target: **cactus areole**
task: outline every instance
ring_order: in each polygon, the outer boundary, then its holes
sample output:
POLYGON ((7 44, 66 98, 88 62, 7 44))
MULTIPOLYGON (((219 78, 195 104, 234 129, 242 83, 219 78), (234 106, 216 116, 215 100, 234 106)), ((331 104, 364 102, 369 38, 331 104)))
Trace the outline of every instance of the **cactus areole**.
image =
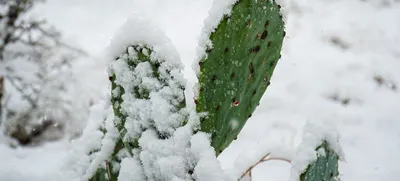
POLYGON ((230 15, 224 16, 217 28, 210 36, 212 47, 207 48, 206 54, 199 63, 200 68, 199 79, 199 93, 197 99, 197 112, 208 112, 207 116, 201 120, 201 131, 207 132, 212 135, 212 145, 218 154, 222 152, 236 137, 258 105, 260 100, 269 84, 274 69, 280 57, 281 49, 285 34, 283 21, 279 5, 275 1, 265 0, 241 0, 234 5, 230 15))

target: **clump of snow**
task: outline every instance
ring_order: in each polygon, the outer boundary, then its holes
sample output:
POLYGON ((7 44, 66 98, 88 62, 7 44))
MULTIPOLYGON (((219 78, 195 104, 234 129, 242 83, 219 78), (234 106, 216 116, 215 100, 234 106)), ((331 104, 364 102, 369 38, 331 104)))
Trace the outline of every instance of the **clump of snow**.
MULTIPOLYGON (((212 47, 212 45, 211 41, 209 37, 215 30, 222 19, 223 19, 224 15, 229 15, 231 12, 233 5, 239 0, 219 0, 214 2, 212 6, 213 7, 209 10, 209 14, 208 16, 204 21, 204 26, 202 32, 202 33, 199 38, 199 43, 197 49, 197 56, 196 60, 193 64, 192 67, 197 75, 198 76, 200 71, 199 62, 205 55, 206 50, 208 47, 212 47)), ((195 96, 197 96, 196 93, 195 96)))
POLYGON ((155 53, 153 56, 162 59, 167 59, 171 62, 178 63, 180 64, 179 59, 180 61, 179 55, 167 36, 165 36, 161 29, 153 22, 151 18, 147 18, 143 15, 133 14, 124 24, 117 32, 112 39, 107 49, 106 57, 105 57, 108 61, 115 60, 116 57, 120 56, 121 52, 122 51, 133 45, 152 45, 152 48, 155 53))
POLYGON ((90 166, 86 172, 83 178, 88 179, 90 179, 96 172, 98 168, 102 163, 103 165, 112 153, 113 153, 116 142, 116 141, 119 137, 119 135, 115 127, 114 126, 113 119, 114 117, 113 112, 111 107, 110 106, 108 113, 108 115, 105 121, 105 127, 107 131, 104 136, 101 143, 100 151, 96 154, 95 158, 91 161, 91 165, 90 166))
POLYGON ((336 153, 337 153, 340 159, 344 161, 344 154, 339 144, 339 135, 336 129, 332 129, 329 125, 325 124, 323 125, 315 123, 307 123, 304 128, 304 133, 302 143, 298 146, 296 155, 292 161, 292 165, 290 181, 299 181, 301 174, 305 171, 309 164, 315 162, 317 159, 318 155, 323 155, 325 154, 324 150, 316 150, 317 147, 321 145, 324 141, 328 142, 330 148, 336 153))
POLYGON ((121 167, 118 178, 119 181, 141 181, 146 180, 146 178, 143 173, 143 169, 141 163, 137 160, 136 159, 127 157, 128 158, 124 158, 121 163, 121 167))
MULTIPOLYGON (((105 139, 105 135, 100 129, 104 126, 104 122, 107 117, 112 116, 112 110, 106 111, 109 106, 110 108, 108 101, 103 101, 91 107, 90 112, 88 123, 86 127, 83 131, 82 136, 75 140, 72 140, 72 148, 67 156, 68 160, 66 162, 64 166, 69 174, 76 179, 84 178, 89 179, 93 173, 94 167, 98 168, 101 162, 107 154, 108 149, 102 150, 99 152, 100 149, 109 146, 109 139, 105 139)), ((109 118, 107 122, 109 126, 110 118, 109 118)))
POLYGON ((194 170, 194 176, 195 180, 202 181, 209 181, 211 180, 216 181, 220 181, 229 180, 229 179, 222 169, 219 162, 215 158, 215 153, 214 149, 210 145, 210 139, 209 135, 201 132, 200 132, 192 136, 190 141, 191 147, 190 149, 192 154, 194 155, 194 159, 197 163, 194 170))

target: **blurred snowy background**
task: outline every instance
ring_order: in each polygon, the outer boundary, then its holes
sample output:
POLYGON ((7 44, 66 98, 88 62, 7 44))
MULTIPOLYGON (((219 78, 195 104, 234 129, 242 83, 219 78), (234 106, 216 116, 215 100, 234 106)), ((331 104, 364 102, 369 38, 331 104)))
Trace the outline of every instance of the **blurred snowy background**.
MULTIPOLYGON (((302 129, 306 122, 320 122, 339 130, 346 160, 339 164, 342 181, 398 181, 400 173, 400 105, 400 0, 282 0, 286 16, 286 38, 281 59, 261 103, 236 140, 219 158, 224 168, 229 168, 237 162, 275 145, 287 145, 295 148, 301 141, 302 129)), ((0 54, 0 96, 1 102, 0 181, 48 181, 73 179, 65 164, 69 161, 73 140, 78 137, 87 124, 90 106, 102 100, 108 92, 107 63, 102 58, 102 54, 115 32, 133 12, 153 17, 172 40, 186 66, 185 75, 188 80, 187 96, 193 96, 192 88, 195 78, 191 65, 195 58, 197 40, 213 0, 59 0, 35 1, 34 6, 27 5, 28 13, 20 15, 24 21, 12 24, 14 29, 7 28, 10 20, 5 17, 10 11, 6 7, 15 1, 0 0, 0 54), (6 37, 11 32, 18 35, 18 40, 12 41, 6 37)), ((255 168, 253 172, 254 181, 268 180, 283 181, 290 177, 290 165, 284 162, 270 161, 255 168)), ((192 99, 188 99, 188 104, 193 104, 192 99)))

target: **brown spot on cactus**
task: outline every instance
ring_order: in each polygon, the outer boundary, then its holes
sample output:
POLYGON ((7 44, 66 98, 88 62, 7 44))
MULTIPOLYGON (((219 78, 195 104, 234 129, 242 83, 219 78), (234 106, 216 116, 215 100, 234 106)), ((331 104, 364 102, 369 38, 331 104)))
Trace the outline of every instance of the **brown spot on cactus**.
POLYGON ((214 82, 217 78, 217 76, 215 75, 213 75, 212 79, 214 82))
POLYGON ((250 49, 250 53, 258 53, 260 50, 260 45, 258 45, 250 49))
POLYGON ((270 62, 270 67, 273 67, 275 64, 275 62, 273 61, 270 62))
POLYGON ((247 27, 250 28, 251 28, 252 24, 252 21, 250 19, 247 23, 247 27))
POLYGON ((232 79, 235 78, 235 73, 232 73, 231 76, 232 79))
POLYGON ((265 27, 268 27, 270 23, 270 21, 268 19, 265 24, 265 27))
POLYGON ((225 49, 225 53, 229 52, 229 48, 227 46, 225 49))
POLYGON ((206 53, 211 53, 213 49, 211 48, 207 48, 206 51, 206 53))
POLYGON ((270 40, 267 45, 268 49, 271 45, 272 43, 270 40))
POLYGON ((264 82, 267 82, 269 78, 268 79, 268 75, 267 74, 264 78, 264 82))
POLYGON ((219 104, 216 108, 216 111, 220 111, 220 106, 219 104))
POLYGON ((261 36, 261 39, 264 40, 266 39, 268 35, 268 31, 266 30, 265 29, 261 36))
POLYGON ((256 39, 259 39, 261 37, 261 33, 259 33, 256 35, 256 39))
POLYGON ((203 92, 204 90, 204 88, 202 86, 199 90, 201 91, 199 92, 203 92))
POLYGON ((251 75, 252 73, 253 75, 254 71, 253 63, 250 63, 249 66, 249 71, 251 75))
POLYGON ((195 98, 194 103, 197 104, 198 104, 198 102, 195 98))

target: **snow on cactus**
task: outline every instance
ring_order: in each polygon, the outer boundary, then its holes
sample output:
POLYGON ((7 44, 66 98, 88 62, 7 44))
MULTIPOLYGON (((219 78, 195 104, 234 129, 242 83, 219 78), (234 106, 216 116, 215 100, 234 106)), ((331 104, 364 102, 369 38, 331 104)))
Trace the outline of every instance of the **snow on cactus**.
MULTIPOLYGON (((216 158, 236 137, 256 108, 268 85, 280 55, 283 39, 285 35, 284 24, 279 5, 274 1, 227 0, 215 2, 209 18, 205 22, 205 27, 200 40, 198 70, 199 83, 195 111, 186 107, 184 91, 186 82, 182 74, 182 66, 179 55, 170 41, 159 28, 148 19, 133 15, 121 29, 112 41, 106 58, 112 62, 109 68, 109 79, 111 83, 111 101, 113 115, 106 119, 114 124, 106 124, 105 135, 97 158, 91 162, 91 166, 86 175, 93 175, 91 181, 102 180, 173 180, 220 181, 238 179, 225 174, 216 158)), ((328 137, 311 137, 311 146, 307 140, 299 150, 310 151, 294 159, 293 178, 314 178, 314 176, 327 176, 320 170, 314 171, 316 167, 327 167, 332 170, 332 175, 337 176, 337 152, 332 151, 324 142, 333 143, 328 137), (326 153, 321 157, 315 158, 315 147, 320 147, 320 153, 326 153)))
POLYGON ((119 134, 119 138, 116 142, 113 152, 106 161, 106 167, 99 168, 91 180, 194 180, 226 180, 222 170, 216 158, 215 153, 210 144, 208 135, 200 132, 194 134, 193 130, 199 125, 199 120, 195 111, 191 111, 185 107, 185 98, 184 91, 186 82, 182 74, 183 67, 178 54, 168 38, 149 19, 133 16, 124 25, 112 41, 107 58, 113 61, 110 66, 109 73, 112 86, 111 95, 111 102, 115 116, 114 124, 119 134))
POLYGON ((314 123, 307 123, 304 128, 304 134, 302 143, 298 146, 296 155, 292 161, 292 167, 290 181, 315 181, 319 180, 330 181, 339 181, 338 160, 344 160, 344 154, 339 144, 339 136, 336 130, 329 128, 333 126, 327 124, 322 125, 314 123))

